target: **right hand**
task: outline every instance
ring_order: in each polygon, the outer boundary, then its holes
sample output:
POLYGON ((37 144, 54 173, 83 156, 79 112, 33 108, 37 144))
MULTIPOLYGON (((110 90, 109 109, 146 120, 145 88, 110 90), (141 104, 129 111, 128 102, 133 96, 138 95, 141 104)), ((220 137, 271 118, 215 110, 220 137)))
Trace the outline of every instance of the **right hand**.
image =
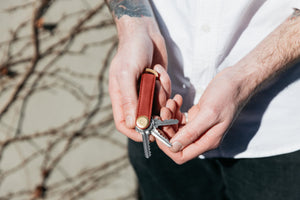
POLYGON ((146 67, 152 68, 160 73, 160 86, 158 96, 158 105, 164 106, 165 102, 169 98, 171 87, 170 79, 166 72, 167 62, 167 54, 164 40, 153 18, 144 17, 140 18, 132 18, 128 25, 128 19, 126 22, 126 26, 118 24, 119 44, 117 53, 111 63, 109 77, 109 92, 112 103, 114 119, 116 127, 119 131, 135 141, 142 141, 142 137, 134 130, 138 98, 137 91, 137 83, 140 76, 146 67))
POLYGON ((217 74, 211 81, 202 95, 198 103, 190 108, 188 112, 188 121, 180 111, 180 107, 182 104, 182 100, 179 95, 167 101, 166 107, 161 109, 161 115, 162 120, 173 118, 178 119, 180 123, 179 123, 178 127, 172 126, 163 127, 164 134, 170 138, 171 148, 167 147, 157 140, 157 142, 160 148, 174 161, 178 164, 182 164, 210 150, 217 148, 220 144, 224 135, 229 128, 236 117, 252 95, 254 94, 257 82, 253 80, 253 74, 250 75, 243 70, 240 66, 235 66, 231 67, 228 67, 217 74))

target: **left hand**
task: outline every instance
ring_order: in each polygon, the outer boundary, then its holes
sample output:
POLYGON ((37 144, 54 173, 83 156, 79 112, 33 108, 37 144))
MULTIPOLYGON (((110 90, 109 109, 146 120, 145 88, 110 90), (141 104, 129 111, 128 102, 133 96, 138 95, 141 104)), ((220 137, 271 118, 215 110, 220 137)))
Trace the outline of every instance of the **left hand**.
POLYGON ((165 104, 166 99, 169 98, 170 90, 171 89, 169 76, 166 72, 167 62, 167 54, 164 39, 159 30, 154 18, 144 17, 139 18, 135 17, 124 16, 116 21, 119 38, 118 50, 111 63, 109 73, 109 92, 112 104, 114 120, 117 130, 133 140, 138 142, 142 141, 142 136, 134 130, 138 101, 137 88, 138 80, 146 67, 151 68, 157 71, 160 75, 159 81, 160 83, 160 88, 158 88, 157 101, 158 107, 165 104))
POLYGON ((182 164, 196 157, 209 150, 214 149, 219 145, 224 135, 243 106, 249 98, 251 91, 246 87, 242 78, 237 76, 237 73, 230 68, 228 68, 219 73, 210 83, 199 101, 199 103, 191 108, 188 112, 188 121, 186 124, 182 112, 180 115, 179 106, 174 106, 174 104, 180 105, 175 97, 172 103, 168 102, 166 107, 161 110, 161 116, 162 120, 170 118, 176 118, 182 122, 178 127, 167 127, 163 129, 164 133, 171 138, 171 142, 173 146, 170 149, 158 141, 157 142, 160 148, 172 159, 178 164, 182 164))

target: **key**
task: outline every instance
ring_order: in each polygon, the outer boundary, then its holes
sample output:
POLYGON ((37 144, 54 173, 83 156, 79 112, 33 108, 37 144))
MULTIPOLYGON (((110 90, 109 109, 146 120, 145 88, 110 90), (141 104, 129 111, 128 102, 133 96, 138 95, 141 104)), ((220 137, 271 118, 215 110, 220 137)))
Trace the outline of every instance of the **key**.
POLYGON ((136 126, 135 130, 142 135, 143 144, 144 154, 145 157, 148 158, 151 156, 150 143, 149 139, 149 135, 151 134, 150 130, 152 129, 152 126, 147 129, 145 130, 140 129, 137 127, 136 126))
POLYGON ((166 146, 171 147, 172 145, 167 138, 166 138, 160 134, 158 130, 154 127, 153 128, 151 131, 151 134, 156 138, 166 145, 166 146))
POLYGON ((154 119, 153 125, 156 129, 157 128, 161 126, 174 125, 178 123, 179 121, 176 119, 171 119, 162 121, 158 119, 154 119))
POLYGON ((151 155, 150 147, 149 136, 150 132, 148 131, 143 131, 141 132, 143 141, 143 146, 145 158, 149 158, 151 155))
POLYGON ((167 120, 162 121, 158 119, 152 119, 152 125, 151 134, 156 138, 165 144, 166 146, 171 147, 172 145, 169 141, 168 139, 161 135, 157 129, 160 126, 164 126, 177 124, 178 122, 178 120, 177 119, 173 119, 167 120))
POLYGON ((153 96, 154 98, 155 84, 156 80, 159 76, 157 72, 151 69, 147 68, 141 76, 138 103, 136 121, 136 129, 141 135, 142 133, 143 141, 144 153, 146 158, 149 158, 151 155, 149 138, 149 134, 151 134, 152 124, 151 115, 152 117, 153 96))

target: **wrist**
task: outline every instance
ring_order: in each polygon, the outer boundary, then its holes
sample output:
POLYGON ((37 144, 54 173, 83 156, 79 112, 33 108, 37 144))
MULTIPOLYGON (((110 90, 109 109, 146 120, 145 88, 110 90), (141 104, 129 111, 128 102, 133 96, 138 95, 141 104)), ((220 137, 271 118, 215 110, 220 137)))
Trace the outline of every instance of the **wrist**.
POLYGON ((226 68, 221 72, 223 77, 225 77, 227 82, 231 85, 231 87, 235 89, 236 93, 234 99, 242 104, 246 103, 256 92, 261 83, 260 81, 259 74, 259 70, 257 70, 257 68, 246 67, 246 66, 235 65, 226 68))
POLYGON ((152 17, 147 17, 135 18, 127 16, 123 16, 122 18, 116 20, 116 26, 118 34, 119 40, 121 40, 125 38, 131 38, 135 35, 157 35, 157 34, 161 35, 160 31, 156 22, 154 18, 152 17))

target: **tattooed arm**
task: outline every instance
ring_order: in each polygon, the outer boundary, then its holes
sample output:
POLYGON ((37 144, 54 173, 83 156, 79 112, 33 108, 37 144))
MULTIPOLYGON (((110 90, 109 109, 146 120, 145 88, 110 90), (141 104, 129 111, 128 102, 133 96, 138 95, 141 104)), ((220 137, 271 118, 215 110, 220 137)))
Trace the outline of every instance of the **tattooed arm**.
MULTIPOLYGON (((224 134, 247 101, 258 89, 274 77, 281 73, 294 63, 300 61, 300 10, 295 9, 294 13, 253 49, 252 51, 233 66, 225 69, 218 74, 210 83, 201 98, 198 104, 191 108, 188 115, 188 123, 179 127, 179 130, 169 130, 166 134, 172 137, 171 142, 174 145, 169 149, 163 145, 158 143, 161 149, 179 165, 209 150, 216 148, 219 144, 224 134)), ((169 114, 161 113, 162 118, 169 114)), ((171 113, 177 113, 170 107, 171 113)), ((167 113, 168 109, 161 109, 167 113)))
POLYGON ((144 1, 138 0, 135 1, 131 0, 121 0, 117 1, 112 0, 110 1, 106 1, 109 5, 110 9, 116 18, 117 17, 119 20, 122 16, 126 15, 132 17, 141 17, 145 16, 149 17, 153 17, 153 14, 150 6, 148 1, 144 1))
POLYGON ((117 53, 112 61, 110 68, 109 81, 109 90, 113 108, 113 112, 116 126, 119 131, 136 141, 141 141, 141 135, 134 130, 137 104, 137 89, 136 87, 138 79, 145 68, 148 67, 153 68, 159 72, 161 85, 159 89, 158 102, 160 105, 164 104, 170 93, 170 80, 165 70, 167 63, 167 56, 164 39, 161 35, 148 0, 106 0, 107 3, 115 19, 119 40, 119 44, 117 53))

